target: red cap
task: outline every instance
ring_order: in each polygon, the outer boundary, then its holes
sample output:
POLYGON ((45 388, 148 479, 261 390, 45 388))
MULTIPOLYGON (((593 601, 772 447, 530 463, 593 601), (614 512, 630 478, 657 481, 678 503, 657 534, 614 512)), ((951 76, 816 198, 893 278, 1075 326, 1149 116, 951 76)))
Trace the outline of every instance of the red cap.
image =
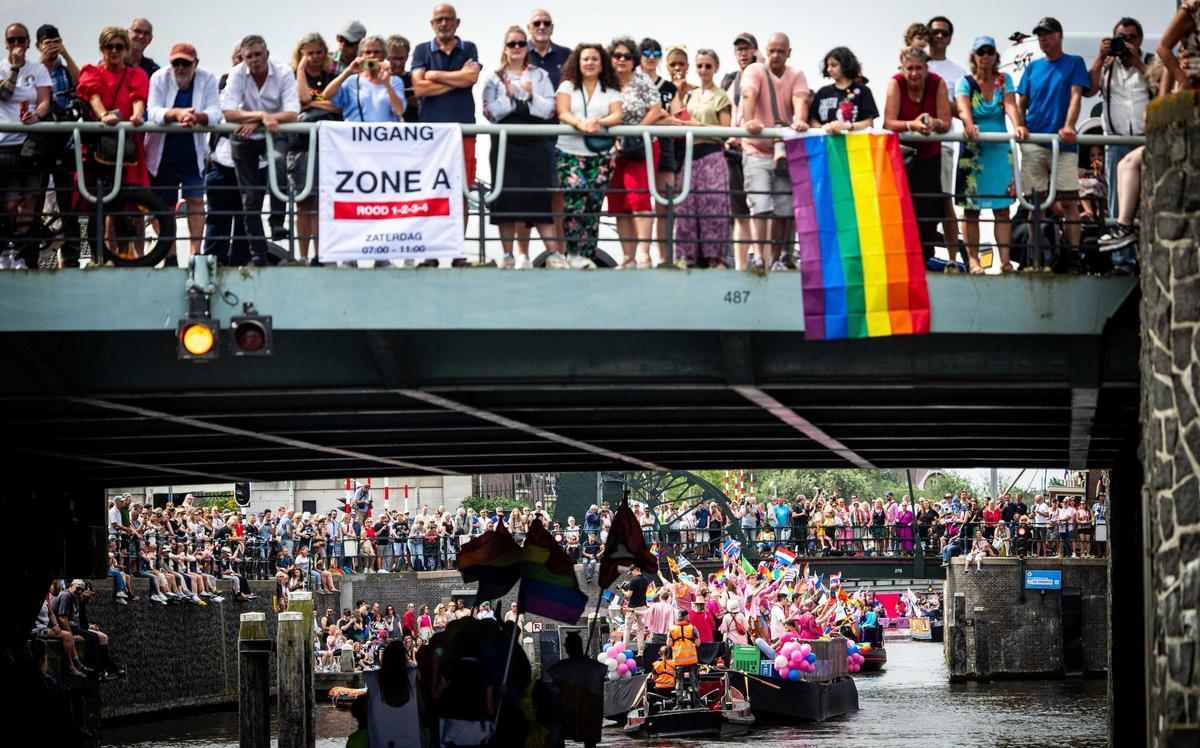
POLYGON ((186 43, 177 43, 171 49, 167 60, 172 60, 180 58, 185 58, 195 62, 198 58, 197 53, 193 45, 186 43))

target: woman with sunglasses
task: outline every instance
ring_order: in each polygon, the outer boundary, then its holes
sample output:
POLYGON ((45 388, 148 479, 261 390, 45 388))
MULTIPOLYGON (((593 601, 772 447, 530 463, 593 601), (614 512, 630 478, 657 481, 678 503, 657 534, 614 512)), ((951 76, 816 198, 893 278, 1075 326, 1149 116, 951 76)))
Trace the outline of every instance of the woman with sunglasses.
MULTIPOLYGON (((730 213, 729 179, 725 158, 722 138, 697 136, 694 140, 690 192, 678 208, 675 229, 676 253, 678 258, 690 267, 696 266, 701 258, 705 267, 725 268, 731 237, 729 217, 730 213)), ((730 127, 732 119, 732 103, 727 94, 713 79, 720 65, 716 52, 708 48, 697 51, 695 68, 700 81, 698 86, 689 86, 682 77, 678 79, 681 92, 672 103, 672 114, 676 120, 692 125, 715 127, 730 127)), ((677 60, 673 49, 670 60, 677 60)))
MULTIPOLYGON (((661 147, 656 140, 651 143, 652 152, 647 155, 643 137, 623 137, 609 187, 608 201, 609 211, 617 217, 617 228, 624 256, 619 268, 647 268, 651 266, 649 247, 654 218, 646 164, 647 156, 657 165, 661 147)), ((620 38, 613 41, 608 49, 621 91, 623 125, 653 125, 663 117, 664 111, 658 90, 648 76, 639 69, 637 58, 639 48, 630 38, 620 38)))
MULTIPOLYGON (((118 27, 105 27, 99 35, 99 48, 103 57, 98 65, 86 65, 81 69, 76 91, 81 98, 88 102, 95 119, 114 127, 124 120, 138 127, 144 122, 149 92, 149 79, 142 67, 127 66, 125 60, 127 51, 131 46, 128 31, 118 27)), ((145 151, 142 133, 134 133, 131 153, 130 142, 126 141, 125 166, 122 182, 122 186, 149 186, 150 182, 146 164, 145 151)))
MULTIPOLYGON (((339 120, 340 116, 334 104, 324 98, 323 91, 337 76, 336 65, 322 36, 317 33, 308 33, 300 38, 293 52, 291 65, 296 75, 298 97, 301 109, 298 122, 318 122, 324 120, 339 120)), ((316 176, 319 167, 314 159, 314 186, 308 198, 296 206, 296 229, 301 263, 308 262, 310 242, 312 246, 312 263, 318 263, 318 232, 316 176)), ((286 161, 291 187, 297 195, 301 192, 305 184, 308 154, 311 145, 309 136, 296 133, 290 138, 286 161)))
POLYGON ((980 241, 979 220, 982 209, 992 210, 996 245, 1000 259, 1000 270, 1007 274, 1014 270, 1009 260, 1012 231, 1009 219, 1012 185, 1011 151, 1008 143, 982 143, 977 140, 979 133, 1007 132, 1006 116, 1015 123, 1019 122, 1014 85, 1009 75, 998 71, 999 59, 994 39, 988 35, 975 38, 970 59, 970 74, 960 78, 955 87, 955 99, 959 117, 963 123, 966 140, 958 164, 956 184, 956 204, 964 210, 963 231, 967 249, 970 274, 983 274, 984 270, 979 261, 980 241))
MULTIPOLYGON (((503 267, 532 268, 529 252, 530 228, 535 226, 550 252, 557 254, 561 252, 554 229, 550 196, 553 180, 553 164, 547 160, 548 137, 508 136, 506 147, 504 189, 491 206, 490 219, 498 228, 504 252, 503 267), (517 258, 513 252, 514 237, 517 245, 517 258)), ((489 121, 499 124, 548 124, 555 114, 555 93, 549 74, 543 69, 529 64, 528 38, 524 30, 514 24, 506 32, 500 68, 492 72, 485 81, 482 99, 484 114, 489 121)), ((492 175, 498 174, 498 136, 494 136, 489 156, 492 175)))
MULTIPOLYGON (((35 124, 49 113, 52 83, 48 70, 39 62, 27 57, 30 40, 29 30, 22 23, 12 23, 5 28, 6 55, 0 62, 0 122, 8 123, 35 124)), ((39 176, 29 165, 22 162, 21 151, 27 136, 20 132, 0 132, 0 236, 12 236, 26 233, 32 223, 32 215, 37 208, 39 176), (13 227, 10 222, 12 216, 18 216, 13 227)), ((0 254, 0 266, 20 269, 37 264, 36 251, 22 251, 24 257, 9 258, 0 254)))
POLYGON ((368 36, 359 43, 359 55, 322 92, 323 99, 331 102, 346 122, 393 122, 401 120, 405 109, 404 82, 398 77, 393 77, 390 72, 390 66, 386 61, 386 44, 384 38, 377 36, 368 36))

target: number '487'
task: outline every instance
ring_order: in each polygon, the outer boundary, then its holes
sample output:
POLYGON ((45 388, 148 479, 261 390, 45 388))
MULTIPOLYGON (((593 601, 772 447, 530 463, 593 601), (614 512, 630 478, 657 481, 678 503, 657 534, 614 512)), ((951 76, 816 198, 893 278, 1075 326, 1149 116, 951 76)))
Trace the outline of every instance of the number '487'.
POLYGON ((731 304, 740 304, 747 303, 750 297, 751 291, 728 291, 723 297, 725 302, 731 304))

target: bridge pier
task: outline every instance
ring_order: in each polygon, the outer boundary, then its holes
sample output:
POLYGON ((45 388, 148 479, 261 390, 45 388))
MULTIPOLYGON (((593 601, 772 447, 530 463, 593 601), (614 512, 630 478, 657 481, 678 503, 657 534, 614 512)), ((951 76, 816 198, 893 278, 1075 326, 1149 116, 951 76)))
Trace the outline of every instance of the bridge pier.
MULTIPOLYGON (((1200 342, 1200 92, 1190 91, 1153 102, 1148 112, 1146 156, 1144 160, 1141 221, 1142 288, 1141 423, 1143 428, 1141 457, 1145 474, 1146 532, 1143 539, 1149 554, 1145 584, 1148 593, 1146 638, 1149 643, 1142 683, 1148 683, 1148 731, 1134 737, 1155 746, 1197 744, 1200 740, 1200 622, 1200 342)), ((1125 684, 1115 678, 1113 712, 1126 720, 1134 694, 1124 694, 1125 684)))

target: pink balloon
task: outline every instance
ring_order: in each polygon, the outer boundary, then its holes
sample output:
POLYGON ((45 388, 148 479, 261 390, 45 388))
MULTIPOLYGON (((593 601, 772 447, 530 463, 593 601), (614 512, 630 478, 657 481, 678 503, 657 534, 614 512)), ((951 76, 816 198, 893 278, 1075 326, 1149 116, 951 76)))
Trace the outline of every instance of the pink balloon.
POLYGON ((793 651, 790 657, 790 662, 793 667, 799 667, 800 662, 804 662, 804 658, 800 654, 798 651, 793 651))
POLYGON ((857 665, 862 665, 865 661, 865 657, 861 654, 855 653, 854 657, 857 665))
POLYGON ((807 643, 801 643, 799 646, 800 651, 803 656, 807 656, 812 650, 811 646, 807 643))
POLYGON ((618 664, 617 668, 617 672, 623 675, 628 672, 628 665, 624 662, 618 664))
POLYGON ((777 667, 776 672, 778 677, 786 679, 790 671, 790 668, 785 667, 781 669, 777 667))
POLYGON ((609 657, 615 659, 617 654, 622 651, 616 646, 612 646, 605 652, 609 657))

